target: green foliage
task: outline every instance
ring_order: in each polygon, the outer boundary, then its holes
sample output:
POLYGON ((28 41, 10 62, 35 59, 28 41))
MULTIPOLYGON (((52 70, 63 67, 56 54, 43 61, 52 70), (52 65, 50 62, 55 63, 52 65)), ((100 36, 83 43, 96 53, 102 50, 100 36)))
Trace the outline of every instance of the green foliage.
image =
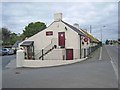
POLYGON ((4 41, 8 39, 10 37, 11 31, 6 28, 2 28, 2 40, 4 41))
POLYGON ((2 28, 1 32, 2 30, 2 41, 3 41, 2 45, 13 45, 18 39, 19 41, 19 36, 17 34, 13 33, 11 33, 11 31, 6 28, 2 28))
POLYGON ((11 45, 13 45, 18 39, 18 38, 17 34, 13 33, 11 33, 10 36, 9 40, 11 45))
POLYGON ((105 44, 108 45, 109 44, 109 40, 106 40, 105 44))
POLYGON ((25 39, 25 35, 23 34, 20 35, 18 40, 21 41, 23 41, 25 39))
POLYGON ((1 42, 3 46, 6 45, 12 45, 17 41, 21 41, 25 39, 26 37, 30 37, 39 32, 46 28, 46 27, 45 23, 41 22, 37 22, 33 23, 29 23, 28 26, 25 27, 25 31, 24 29, 22 34, 20 34, 12 33, 11 31, 6 28, 0 28, 0 32, 1 36, 0 34, 1 37, 0 37, 2 40, 1 39, 0 44, 1 42))
POLYGON ((23 30, 23 35, 26 37, 30 37, 41 31, 46 28, 46 27, 45 23, 41 22, 37 22, 33 23, 34 22, 30 23, 29 22, 28 26, 25 27, 25 30, 23 30))

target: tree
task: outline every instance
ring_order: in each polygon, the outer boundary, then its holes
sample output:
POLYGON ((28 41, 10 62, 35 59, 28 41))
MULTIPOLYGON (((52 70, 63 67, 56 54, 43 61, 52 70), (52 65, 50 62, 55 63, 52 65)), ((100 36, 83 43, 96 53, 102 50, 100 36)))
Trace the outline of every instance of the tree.
POLYGON ((6 28, 2 28, 2 40, 4 41, 8 39, 10 37, 11 31, 6 28))
POLYGON ((2 44, 3 46, 6 45, 13 45, 16 41, 20 40, 20 38, 16 33, 12 33, 11 31, 6 28, 1 28, 2 38, 2 42, 3 40, 2 44))
POLYGON ((11 33, 10 36, 9 41, 11 42, 8 44, 12 45, 17 41, 19 37, 18 37, 16 33, 11 33))
POLYGON ((46 28, 46 27, 45 23, 41 22, 37 22, 33 23, 34 22, 30 23, 29 22, 28 26, 25 27, 25 30, 23 30, 23 35, 26 37, 30 37, 41 31, 46 28))
POLYGON ((106 40, 105 44, 108 45, 109 44, 109 40, 106 40))
POLYGON ((8 45, 9 44, 9 40, 11 32, 11 31, 7 29, 9 28, 3 28, 5 27, 1 28, 2 34, 2 42, 3 40, 2 44, 4 45, 8 45))

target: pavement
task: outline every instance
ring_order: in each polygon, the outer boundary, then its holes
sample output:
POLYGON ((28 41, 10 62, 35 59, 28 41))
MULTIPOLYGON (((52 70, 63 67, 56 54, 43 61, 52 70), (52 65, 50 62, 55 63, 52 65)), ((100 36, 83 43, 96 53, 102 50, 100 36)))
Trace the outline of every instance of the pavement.
POLYGON ((69 65, 61 66, 57 67, 41 68, 35 68, 37 69, 31 68, 15 68, 15 59, 11 61, 8 65, 5 66, 3 70, 2 85, 3 88, 117 88, 118 86, 118 80, 115 69, 113 68, 116 67, 117 69, 117 65, 115 64, 114 63, 114 67, 112 63, 111 62, 111 58, 109 57, 112 57, 115 63, 117 63, 118 59, 117 61, 116 54, 112 54, 115 53, 116 53, 116 51, 112 52, 111 48, 116 48, 113 46, 103 46, 103 47, 98 49, 93 53, 90 56, 87 60, 77 63, 69 65), (100 61, 100 57, 101 55, 101 59, 100 61))

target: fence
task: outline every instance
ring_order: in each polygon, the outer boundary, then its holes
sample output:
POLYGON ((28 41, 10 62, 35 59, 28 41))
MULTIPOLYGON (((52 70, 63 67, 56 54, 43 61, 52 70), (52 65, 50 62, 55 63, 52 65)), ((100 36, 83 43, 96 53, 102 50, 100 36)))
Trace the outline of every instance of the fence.
POLYGON ((93 52, 100 47, 102 46, 99 44, 97 46, 91 47, 91 54, 93 52))
MULTIPOLYGON (((64 49, 59 49, 56 48, 49 50, 49 53, 48 50, 45 49, 41 50, 35 50, 35 54, 36 53, 34 58, 36 59, 34 60, 66 60, 66 55, 67 57, 66 53, 66 49, 62 48, 64 49)), ((73 55, 73 60, 77 59, 81 59, 84 58, 89 57, 90 54, 100 47, 100 45, 97 45, 97 46, 85 48, 80 49, 82 50, 78 49, 73 49, 73 54, 72 57, 73 55)))

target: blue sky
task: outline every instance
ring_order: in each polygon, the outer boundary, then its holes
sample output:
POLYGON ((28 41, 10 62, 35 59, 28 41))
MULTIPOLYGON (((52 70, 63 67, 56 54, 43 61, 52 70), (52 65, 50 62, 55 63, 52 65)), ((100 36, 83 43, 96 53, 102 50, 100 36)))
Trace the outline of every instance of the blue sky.
POLYGON ((110 39, 117 39, 118 37, 118 3, 116 2, 69 2, 53 2, 20 2, 3 2, 2 5, 2 25, 3 27, 7 27, 9 29, 13 32, 18 33, 22 33, 22 31, 27 24, 28 26, 28 23, 33 22, 40 21, 46 23, 47 27, 54 19, 53 18, 53 14, 57 12, 62 12, 63 14, 63 21, 67 22, 72 25, 72 24, 77 23, 79 24, 81 28, 86 29, 89 33, 89 28, 91 24, 92 26, 92 35, 99 39, 100 39, 100 28, 102 28, 103 34, 103 40, 110 39), (103 28, 102 26, 107 26, 103 28))

